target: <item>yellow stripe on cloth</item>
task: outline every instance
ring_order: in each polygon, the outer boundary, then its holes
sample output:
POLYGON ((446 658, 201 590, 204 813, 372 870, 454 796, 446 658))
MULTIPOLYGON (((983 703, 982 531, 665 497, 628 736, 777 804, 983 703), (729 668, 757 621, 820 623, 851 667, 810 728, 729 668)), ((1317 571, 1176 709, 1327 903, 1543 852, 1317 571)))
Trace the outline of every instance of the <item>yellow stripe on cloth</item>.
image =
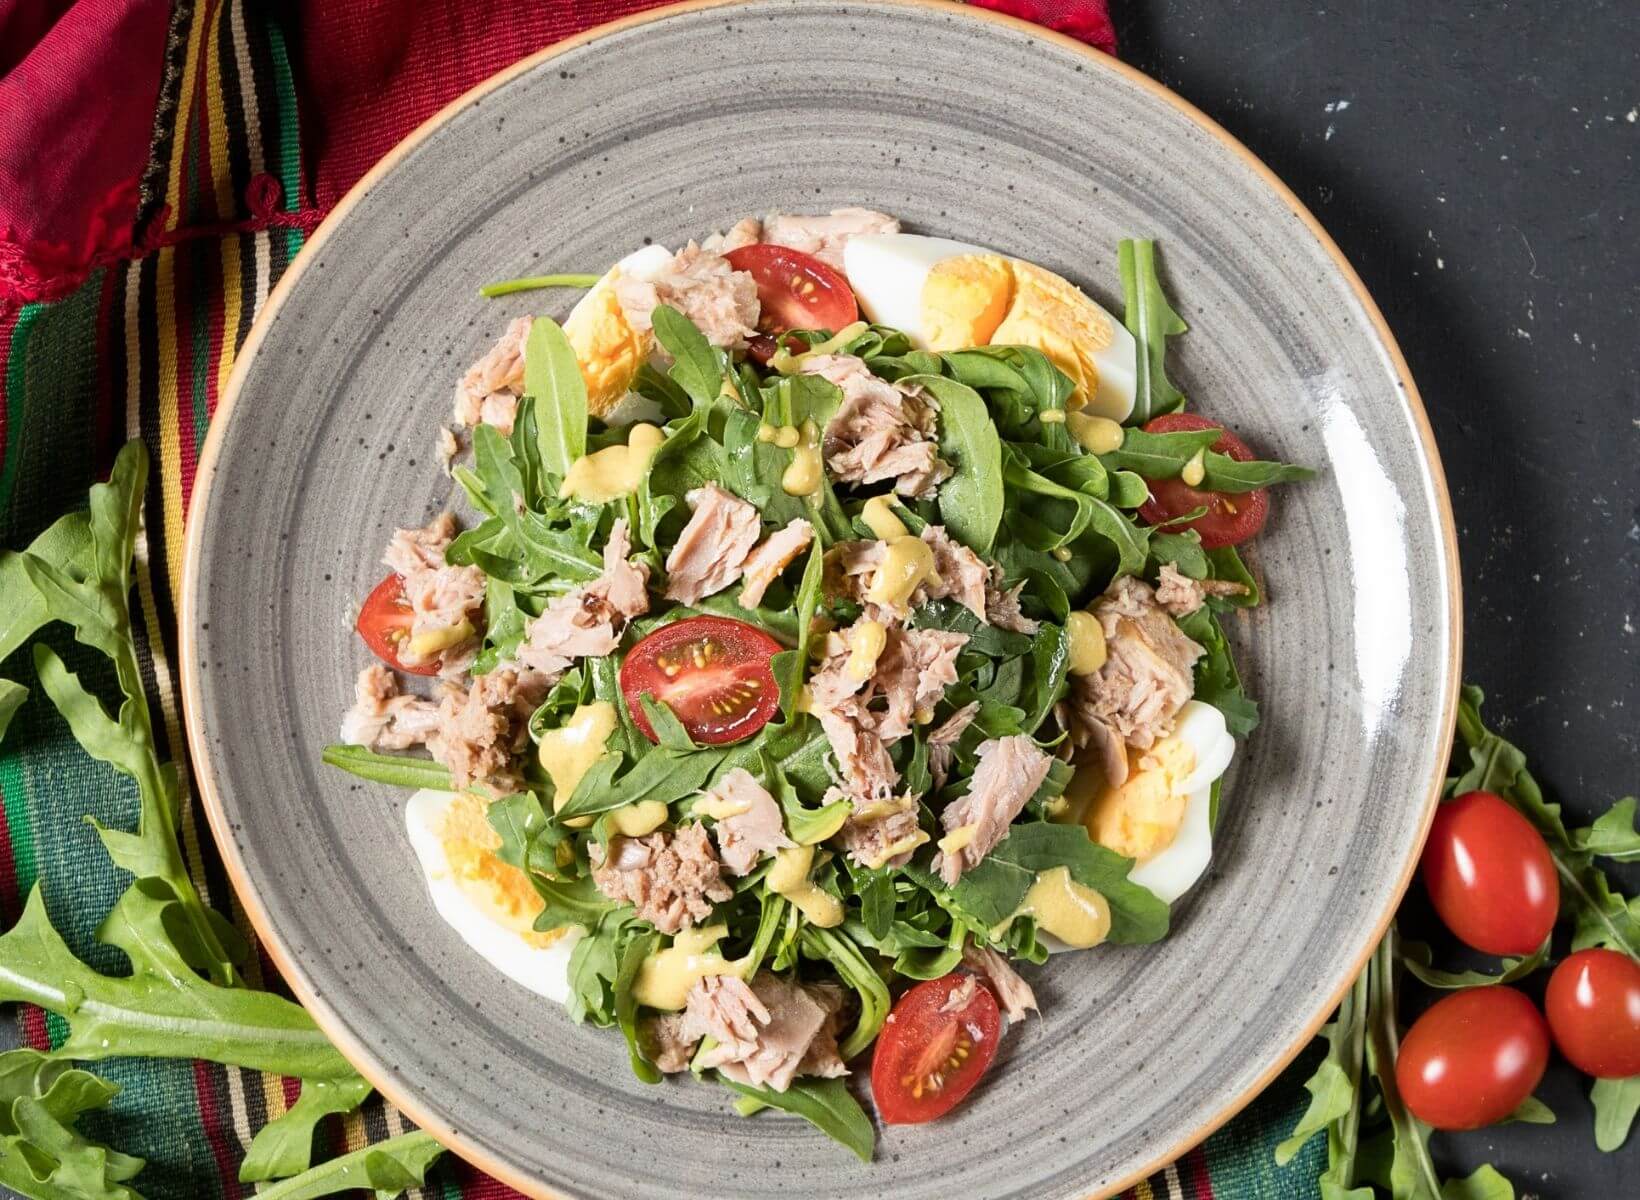
POLYGON ((208 22, 207 4, 196 5, 191 18, 187 47, 176 109, 178 124, 174 131, 171 149, 165 201, 171 207, 166 227, 174 231, 184 219, 182 200, 182 170, 186 155, 185 135, 189 116, 194 111, 194 94, 197 80, 199 57, 208 22))
MULTIPOLYGON (((215 206, 218 217, 227 220, 237 215, 229 153, 229 138, 226 121, 226 107, 222 87, 222 69, 219 52, 222 28, 226 6, 218 3, 210 17, 210 25, 205 42, 206 68, 205 112, 209 147, 202 160, 210 163, 213 175, 215 206)), ((223 239, 224 247, 234 240, 223 239)))

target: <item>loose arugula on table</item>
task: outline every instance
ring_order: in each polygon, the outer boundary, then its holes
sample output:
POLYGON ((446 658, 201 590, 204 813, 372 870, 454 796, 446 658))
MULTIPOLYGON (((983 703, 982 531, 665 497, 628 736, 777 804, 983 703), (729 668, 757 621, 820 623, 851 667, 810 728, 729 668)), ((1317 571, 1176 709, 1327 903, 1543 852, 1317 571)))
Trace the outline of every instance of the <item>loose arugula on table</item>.
MULTIPOLYGON (((129 959, 129 975, 102 974, 75 956, 52 924, 40 884, 30 892, 21 919, 0 938, 0 1001, 35 1003, 66 1021, 68 1038, 50 1054, 24 1049, 0 1055, 0 1183, 33 1200, 142 1200, 136 1188, 144 1162, 89 1140, 75 1128, 79 1115, 107 1105, 119 1088, 64 1061, 135 1057, 203 1059, 302 1079, 302 1096, 288 1112, 266 1124, 253 1140, 239 1174, 243 1181, 285 1180, 258 1194, 287 1200, 328 1195, 365 1184, 389 1196, 420 1180, 442 1147, 416 1132, 312 1169, 314 1127, 323 1116, 355 1109, 371 1092, 298 1004, 247 986, 241 969, 248 949, 230 922, 203 902, 186 867, 178 836, 180 792, 176 765, 161 760, 140 670, 129 600, 148 460, 140 442, 131 442, 118 455, 109 481, 91 488, 88 512, 69 513, 22 551, 0 555, 0 659, 54 621, 71 626, 77 641, 111 661, 120 694, 114 716, 47 645, 32 647, 38 681, 85 751, 137 781, 140 811, 135 831, 95 826, 113 864, 133 879, 98 928, 97 938, 129 959)), ((0 731, 27 694, 21 684, 0 680, 0 731)), ((401 774, 429 766, 400 759, 391 768, 401 774)))
MULTIPOLYGON (((1429 946, 1402 940, 1393 924, 1322 1035, 1328 1049, 1306 1084, 1312 1102, 1291 1136, 1276 1149, 1277 1163, 1287 1163, 1314 1134, 1326 1132, 1329 1164, 1320 1181, 1323 1200, 1375 1200, 1381 1187, 1395 1200, 1514 1200, 1514 1187, 1490 1165, 1463 1180, 1440 1180, 1427 1148, 1431 1130, 1406 1111, 1395 1090, 1394 1063, 1401 1030, 1397 982, 1403 970, 1435 990, 1511 984, 1552 963, 1554 935, 1529 957, 1501 959, 1498 972, 1444 970, 1434 966, 1429 946)), ((1640 958, 1640 897, 1629 899, 1614 889, 1595 858, 1630 861, 1635 848, 1633 796, 1619 801, 1589 828, 1567 831, 1558 804, 1547 801, 1519 749, 1485 726, 1481 719, 1482 691, 1467 685, 1460 698, 1453 769, 1442 792, 1445 797, 1481 790, 1497 793, 1521 811, 1544 835, 1561 881, 1562 921, 1570 924, 1569 951, 1599 946, 1640 958)), ((1591 1089, 1596 1147, 1613 1152, 1625 1142, 1640 1105, 1640 1077, 1596 1080, 1591 1089)), ((1533 1123, 1552 1123, 1556 1116, 1540 1101, 1530 1098, 1508 1119, 1533 1123)))

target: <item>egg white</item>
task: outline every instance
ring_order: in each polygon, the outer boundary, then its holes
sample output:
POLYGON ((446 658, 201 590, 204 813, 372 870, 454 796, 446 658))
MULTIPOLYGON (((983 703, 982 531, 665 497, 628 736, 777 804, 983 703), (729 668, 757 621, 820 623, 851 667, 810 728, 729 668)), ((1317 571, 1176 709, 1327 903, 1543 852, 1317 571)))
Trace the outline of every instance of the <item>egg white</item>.
POLYGON ((674 256, 666 247, 656 244, 644 246, 620 259, 596 281, 572 308, 566 322, 587 306, 590 299, 602 290, 613 286, 613 280, 617 272, 625 276, 647 281, 653 279, 668 266, 674 256))
POLYGON ((446 810, 455 797, 453 793, 423 789, 411 796, 405 808, 406 828, 436 911, 461 937, 466 944, 506 976, 527 989, 563 1005, 569 998, 568 968, 571 952, 585 931, 575 925, 545 948, 529 945, 517 933, 501 925, 475 905, 454 880, 440 835, 446 810))
MULTIPOLYGON (((864 314, 874 322, 904 331, 918 348, 926 348, 921 296, 930 271, 942 261, 967 255, 994 255, 1007 258, 995 250, 950 239, 903 233, 855 235, 846 241, 843 251, 845 274, 864 314)), ((1091 355, 1097 371, 1097 412, 1121 420, 1133 410, 1137 378, 1136 341, 1120 320, 1083 293, 1087 303, 1110 321, 1112 344, 1091 355)))
POLYGON ((1169 904, 1183 895, 1201 878, 1211 858, 1210 800, 1212 784, 1224 774, 1234 756, 1235 744, 1226 727, 1222 712, 1210 705, 1192 700, 1181 708, 1174 735, 1187 741, 1195 754, 1195 767, 1187 778, 1176 783, 1176 789, 1188 794, 1187 806, 1178 834, 1166 848, 1132 869, 1129 878, 1169 904))

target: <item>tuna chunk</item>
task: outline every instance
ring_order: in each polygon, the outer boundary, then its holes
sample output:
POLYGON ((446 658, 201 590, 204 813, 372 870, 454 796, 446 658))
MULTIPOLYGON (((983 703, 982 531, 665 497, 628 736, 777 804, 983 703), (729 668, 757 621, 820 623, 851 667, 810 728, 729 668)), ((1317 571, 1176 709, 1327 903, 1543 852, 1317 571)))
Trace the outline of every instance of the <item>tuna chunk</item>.
POLYGON ((929 770, 934 782, 934 791, 943 788, 952 764, 954 748, 979 711, 979 702, 973 702, 954 712, 943 722, 929 733, 927 740, 929 770))
POLYGON ((613 284, 618 302, 631 327, 641 332, 651 329, 653 309, 662 304, 676 308, 694 323, 710 344, 730 348, 742 348, 755 333, 760 312, 755 281, 749 273, 733 270, 723 257, 691 243, 675 255, 670 265, 650 278, 641 279, 619 274, 613 284))
POLYGON ((595 885, 609 899, 633 904, 640 918, 649 922, 660 932, 671 934, 705 921, 711 914, 713 904, 731 898, 732 890, 722 879, 720 864, 703 825, 691 822, 672 833, 658 832, 636 839, 617 837, 610 840, 608 861, 595 842, 589 849, 593 859, 595 885))
POLYGON ((1186 616, 1200 609, 1210 595, 1230 596, 1246 594, 1246 585, 1233 581, 1207 579, 1198 581, 1185 576, 1170 562, 1161 566, 1155 592, 1155 601, 1175 618, 1186 616))
POLYGON ((1132 576, 1119 577, 1092 609, 1106 638, 1107 660, 1098 672, 1073 677, 1062 720, 1078 748, 1092 743, 1105 767, 1107 783, 1117 787, 1127 778, 1128 764, 1123 746, 1144 751, 1171 732, 1178 710, 1193 696, 1193 664, 1205 652, 1179 629, 1148 584, 1132 576))
POLYGON ((762 238, 762 223, 757 217, 746 217, 738 221, 726 231, 709 235, 701 243, 702 250, 713 254, 725 255, 736 249, 760 242, 762 238))
POLYGON ((784 830, 782 814, 773 797, 749 772, 741 767, 727 773, 707 795, 721 805, 740 810, 717 820, 714 831, 722 864, 735 876, 745 876, 763 856, 794 845, 784 830))
POLYGON ((341 742, 382 750, 406 749, 425 744, 437 729, 439 708, 436 703, 417 696, 401 694, 396 677, 380 663, 373 663, 360 671, 355 683, 355 703, 343 717, 340 734, 341 742))
POLYGON ((978 749, 978 764, 967 795, 947 806, 939 818, 947 834, 972 827, 972 833, 963 847, 936 855, 932 865, 948 885, 955 885, 962 873, 978 864, 1008 833, 1010 824, 1041 785, 1053 761, 1026 735, 1015 735, 982 743, 978 749))
POLYGON ((953 598, 982 621, 987 621, 987 589, 991 572, 977 553, 953 540, 941 525, 927 525, 919 536, 930 546, 938 582, 923 585, 913 599, 914 604, 947 597, 953 598))
POLYGON ((1003 575, 1000 567, 992 565, 985 589, 985 609, 984 618, 991 624, 1003 629, 1026 634, 1035 634, 1039 628, 1039 622, 1024 615, 1020 607, 1020 595, 1024 585, 1023 580, 1010 589, 1003 588, 1003 575))
POLYGON ((843 248, 849 238, 859 234, 890 234, 900 232, 900 221, 882 213, 858 207, 834 209, 829 216, 804 216, 772 214, 764 218, 761 235, 763 241, 796 249, 814 256, 839 270, 843 269, 843 248))
MULTIPOLYGON (((800 1071, 833 1076, 847 1073, 836 1051, 835 1018, 843 997, 836 988, 811 987, 760 971, 748 986, 737 980, 719 987, 713 999, 702 1003, 701 1025, 710 1022, 732 1035, 731 1041, 717 1043, 702 1057, 702 1065, 717 1068, 725 1077, 750 1086, 766 1086, 784 1092, 800 1071), (739 1036, 745 1026, 744 1017, 756 1022, 755 1036, 749 1043, 739 1036), (751 1003, 732 986, 737 984, 751 993, 751 1003)), ((695 1011, 695 989, 691 988, 689 1014, 695 1011)))
POLYGON ((454 461, 461 451, 462 443, 455 433, 447 427, 440 426, 436 440, 435 453, 441 468, 447 476, 452 475, 454 461))
POLYGON ((771 534, 751 552, 742 565, 744 581, 739 601, 742 607, 755 608, 760 604, 767 589, 796 556, 808 547, 813 537, 813 529, 809 521, 794 517, 785 527, 771 534))
POLYGON ((684 1034, 689 1020, 686 1013, 667 1013, 643 1018, 639 1023, 640 1039, 645 1055, 658 1070, 668 1074, 679 1073, 689 1068, 698 1037, 692 1041, 684 1034))
POLYGON ((876 731, 883 740, 890 743, 910 733, 915 716, 921 712, 926 719, 947 688, 957 681, 956 656, 969 639, 966 634, 928 629, 917 629, 894 626, 888 630, 873 682, 885 706, 877 718, 876 731))
POLYGON ((846 797, 853 803, 853 812, 839 831, 836 840, 856 862, 871 870, 885 865, 900 866, 909 860, 916 848, 929 840, 919 824, 919 804, 916 796, 908 793, 868 800, 832 787, 823 799, 826 804, 846 797))
POLYGON ((440 674, 448 678, 462 673, 477 651, 476 625, 480 624, 486 577, 478 567, 447 565, 444 552, 457 532, 454 517, 446 511, 423 528, 396 530, 382 561, 401 576, 406 603, 414 616, 410 630, 398 647, 398 659, 405 667, 418 666, 437 658, 441 665, 440 674), (444 633, 460 626, 467 621, 470 635, 460 641, 419 655, 411 648, 418 636, 444 633))
POLYGON ((950 466, 937 457, 937 402, 919 388, 902 388, 872 374, 861 359, 851 355, 819 355, 802 363, 804 373, 819 375, 840 387, 844 399, 824 431, 823 450, 828 468, 836 478, 845 482, 869 484, 891 480, 897 494, 921 498, 932 496, 936 485, 951 474, 950 466))
POLYGON ((484 783, 494 790, 508 790, 519 781, 519 756, 527 744, 527 722, 544 697, 553 680, 542 673, 510 663, 484 675, 474 676, 469 690, 447 685, 438 706, 438 729, 426 742, 434 758, 450 769, 453 785, 458 789, 484 783))
POLYGON ((625 518, 615 520, 603 551, 604 567, 599 578, 550 601, 543 612, 526 626, 526 639, 517 652, 518 661, 546 674, 562 673, 577 657, 607 655, 617 648, 625 622, 648 611, 648 566, 630 561, 630 534, 625 518))
POLYGON ((748 557, 762 530, 756 508, 714 484, 710 483, 686 493, 693 512, 665 563, 668 575, 666 598, 684 604, 693 604, 701 598, 716 593, 739 579, 748 557))
POLYGON ((993 950, 970 941, 963 951, 963 965, 985 980, 993 992, 1008 1023, 1022 1021, 1029 1011, 1039 1011, 1033 991, 1028 983, 1014 970, 1005 957, 993 950))
POLYGON ((483 423, 494 425, 504 436, 511 433, 519 397, 523 389, 524 365, 524 348, 532 323, 532 317, 524 316, 512 321, 496 344, 464 374, 456 389, 452 418, 459 426, 468 427, 483 423))

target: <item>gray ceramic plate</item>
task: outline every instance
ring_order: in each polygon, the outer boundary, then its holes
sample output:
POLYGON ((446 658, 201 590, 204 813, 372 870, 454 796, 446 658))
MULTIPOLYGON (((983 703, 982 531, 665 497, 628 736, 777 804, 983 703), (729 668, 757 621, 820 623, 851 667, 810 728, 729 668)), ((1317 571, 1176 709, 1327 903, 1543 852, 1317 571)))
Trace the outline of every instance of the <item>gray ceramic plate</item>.
POLYGON ((295 990, 352 1061, 407 1113, 474 1162, 536 1196, 1066 1197, 1108 1191, 1181 1152, 1246 1103, 1309 1038, 1374 942, 1406 884, 1447 749, 1458 659, 1457 574, 1450 515, 1426 423, 1398 353, 1356 278, 1296 200, 1221 131, 1154 84, 1103 57, 1040 31, 952 5, 764 2, 673 10, 564 45, 483 86, 415 133, 340 206, 286 275, 250 337, 207 443, 190 529, 183 639, 192 747, 219 841, 251 917, 295 990), (634 1082, 619 1037, 584 1027, 495 974, 434 917, 402 829, 402 796, 320 767, 364 652, 348 626, 393 525, 417 523, 451 499, 431 449, 456 378, 513 316, 543 302, 561 318, 569 297, 479 300, 478 283, 546 269, 596 270, 649 238, 673 245, 748 213, 857 204, 888 210, 921 230, 992 246, 1059 270, 1119 309, 1115 245, 1126 234, 1160 237, 1173 295, 1192 328, 1171 359, 1175 381, 1270 455, 1322 467, 1321 481, 1284 490, 1257 553, 1271 601, 1234 630, 1242 664, 1266 717, 1230 777, 1214 865, 1160 946, 1061 957, 1034 976, 1044 1015, 1012 1034, 984 1090, 940 1125, 882 1131, 876 1162, 866 1167, 794 1118, 737 1119, 715 1087, 634 1082))

